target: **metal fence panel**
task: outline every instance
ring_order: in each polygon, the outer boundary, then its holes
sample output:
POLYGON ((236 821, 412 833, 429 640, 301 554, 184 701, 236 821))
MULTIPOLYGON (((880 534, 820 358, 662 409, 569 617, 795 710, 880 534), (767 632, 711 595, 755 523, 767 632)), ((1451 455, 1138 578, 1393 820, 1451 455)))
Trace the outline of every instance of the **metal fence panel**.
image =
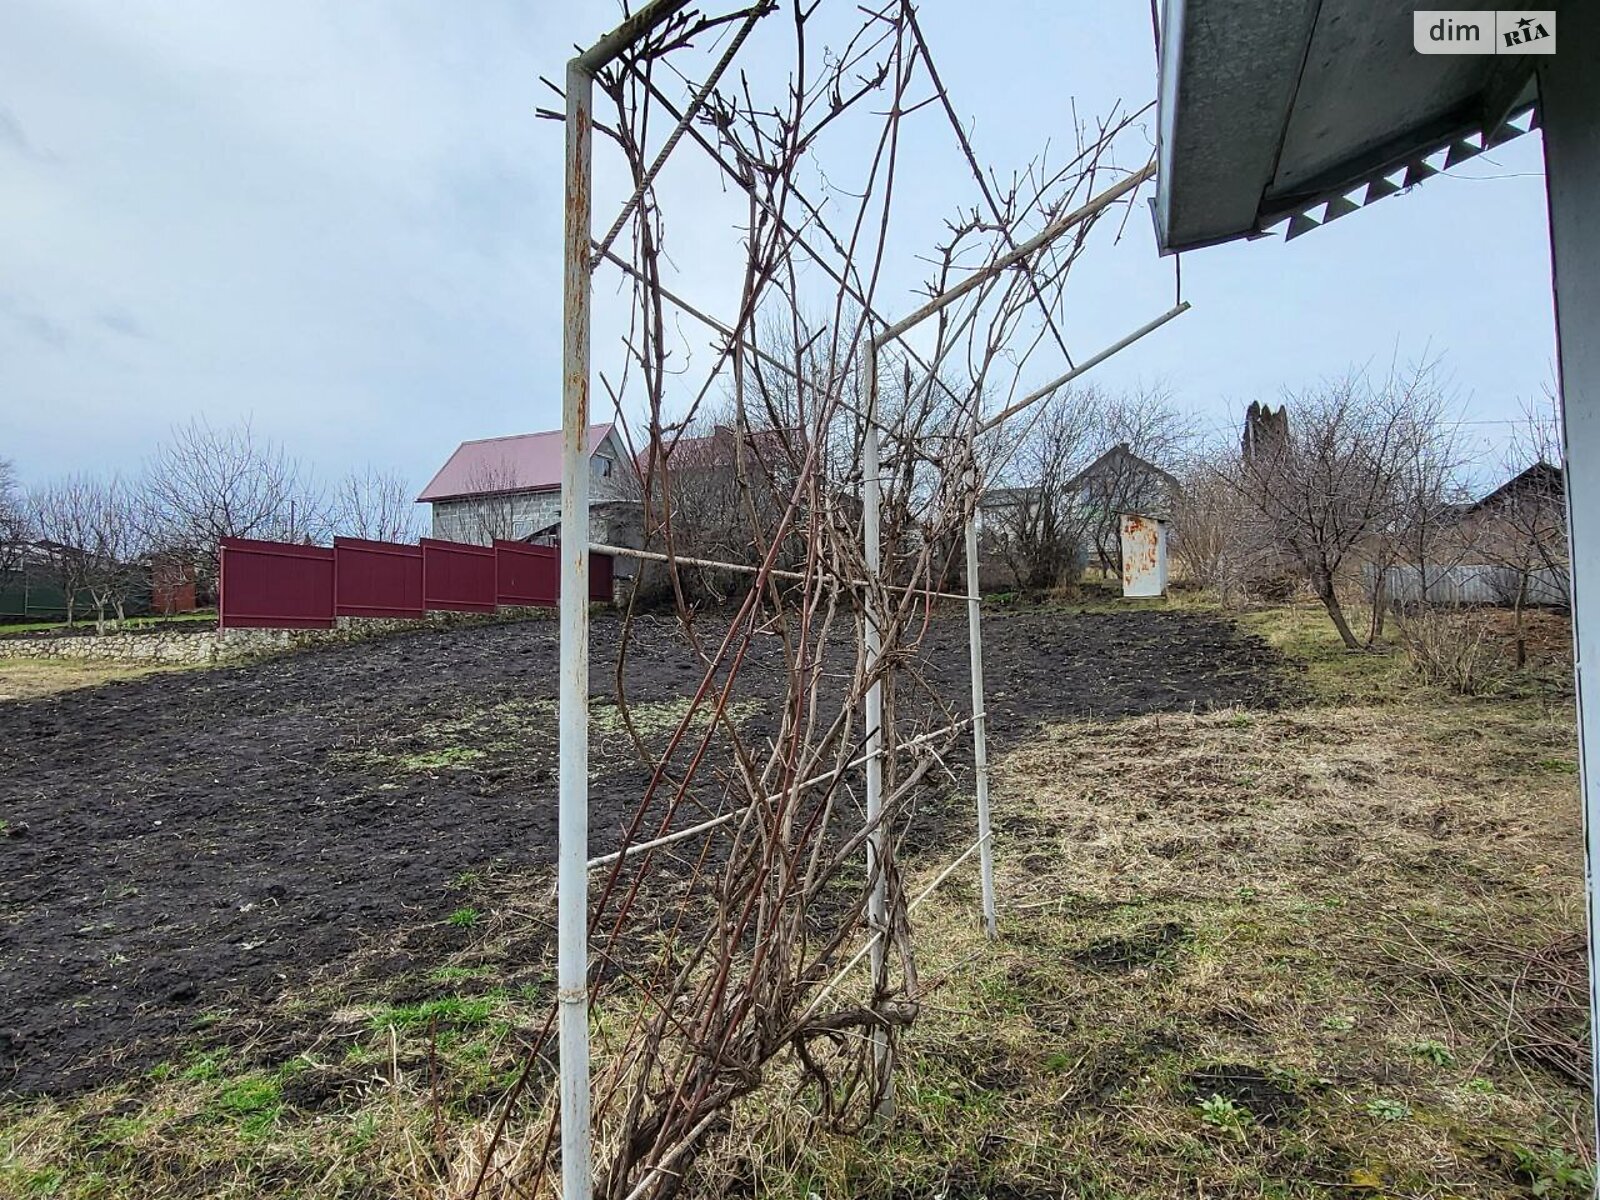
POLYGON ((342 537, 334 538, 335 573, 335 615, 342 616, 406 619, 419 619, 424 615, 423 552, 420 546, 342 537))
POLYGON ((600 553, 591 553, 590 558, 589 583, 589 600, 608 603, 614 600, 614 561, 612 555, 600 553))
POLYGON ((220 544, 219 591, 219 623, 220 627, 331 628, 334 624, 334 551, 329 548, 225 537, 220 544))
MULTIPOLYGON (((1390 600, 1403 604, 1425 603, 1442 606, 1485 605, 1508 606, 1515 603, 1521 580, 1518 572, 1505 567, 1482 563, 1427 567, 1425 588, 1422 569, 1413 564, 1402 564, 1386 568, 1384 582, 1386 593, 1390 600)), ((1569 602, 1568 573, 1559 569, 1539 569, 1528 576, 1525 603, 1537 606, 1566 606, 1569 602)), ((1376 568, 1369 566, 1366 571, 1369 587, 1376 568)))
POLYGON ((493 548, 424 538, 421 542, 423 566, 423 595, 425 609, 432 611, 457 611, 491 613, 496 609, 496 553, 493 548))
POLYGON ((559 569, 558 551, 555 547, 500 540, 494 542, 496 561, 496 599, 500 605, 553 607, 558 603, 559 569))

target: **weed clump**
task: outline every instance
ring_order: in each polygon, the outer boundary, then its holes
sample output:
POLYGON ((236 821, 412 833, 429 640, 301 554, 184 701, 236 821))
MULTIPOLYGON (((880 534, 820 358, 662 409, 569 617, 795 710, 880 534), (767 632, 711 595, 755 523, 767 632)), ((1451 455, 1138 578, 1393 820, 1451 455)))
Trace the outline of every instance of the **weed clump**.
POLYGON ((1429 684, 1463 696, 1491 695, 1504 684, 1511 672, 1511 664, 1488 624, 1474 614, 1442 612, 1425 608, 1399 623, 1399 638, 1406 656, 1413 669, 1429 684))

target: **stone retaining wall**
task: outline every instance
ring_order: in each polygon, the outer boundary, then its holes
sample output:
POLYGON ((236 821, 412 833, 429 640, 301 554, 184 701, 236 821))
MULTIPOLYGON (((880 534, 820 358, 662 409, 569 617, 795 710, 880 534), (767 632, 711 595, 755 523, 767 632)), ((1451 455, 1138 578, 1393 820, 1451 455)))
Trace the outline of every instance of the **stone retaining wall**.
POLYGON ((140 663, 201 664, 236 662, 311 646, 346 643, 403 632, 535 619, 552 620, 558 615, 555 608, 505 608, 494 614, 434 612, 419 620, 337 617, 334 629, 293 629, 239 628, 193 632, 166 630, 48 638, 0 638, 0 658, 62 658, 140 663))

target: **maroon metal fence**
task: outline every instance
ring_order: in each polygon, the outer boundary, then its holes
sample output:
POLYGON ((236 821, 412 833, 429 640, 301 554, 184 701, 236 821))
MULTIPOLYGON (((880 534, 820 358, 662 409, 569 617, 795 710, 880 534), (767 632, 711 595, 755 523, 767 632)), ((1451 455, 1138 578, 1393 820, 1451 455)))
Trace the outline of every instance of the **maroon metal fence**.
POLYGON ((423 538, 421 544, 423 567, 423 590, 425 607, 431 611, 493 612, 496 607, 496 553, 495 548, 423 538))
POLYGON ((558 602, 559 573, 558 548, 496 539, 494 546, 496 557, 496 598, 499 604, 510 606, 555 606, 558 602))
POLYGON ((589 561, 589 597, 591 601, 610 603, 614 598, 614 561, 611 555, 590 552, 589 561))
POLYGON ((219 625, 223 627, 330 628, 334 625, 334 550, 328 548, 225 537, 219 547, 219 625))
POLYGON ((334 538, 335 571, 334 580, 334 612, 336 616, 419 619, 424 615, 423 552, 420 546, 341 537, 334 538))
MULTIPOLYGON (((332 628, 336 617, 421 618, 427 611, 494 612, 498 606, 557 606, 559 591, 559 548, 503 541, 487 547, 423 538, 418 546, 339 537, 331 548, 233 538, 221 540, 218 616, 222 627, 332 628)), ((590 600, 610 602, 613 591, 613 561, 609 554, 590 554, 590 600)))

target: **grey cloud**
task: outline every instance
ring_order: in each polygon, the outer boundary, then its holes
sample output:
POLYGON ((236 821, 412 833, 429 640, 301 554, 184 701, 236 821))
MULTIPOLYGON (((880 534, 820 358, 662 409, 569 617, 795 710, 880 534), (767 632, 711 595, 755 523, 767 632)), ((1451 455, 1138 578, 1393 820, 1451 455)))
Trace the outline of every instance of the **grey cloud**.
POLYGON ((39 163, 51 163, 57 161, 56 156, 48 151, 34 145, 20 121, 12 110, 0 104, 0 148, 8 149, 28 160, 39 163))
POLYGON ((150 340, 152 335, 130 314, 120 309, 103 309, 95 315, 95 321, 105 329, 125 337, 143 340, 150 340))

